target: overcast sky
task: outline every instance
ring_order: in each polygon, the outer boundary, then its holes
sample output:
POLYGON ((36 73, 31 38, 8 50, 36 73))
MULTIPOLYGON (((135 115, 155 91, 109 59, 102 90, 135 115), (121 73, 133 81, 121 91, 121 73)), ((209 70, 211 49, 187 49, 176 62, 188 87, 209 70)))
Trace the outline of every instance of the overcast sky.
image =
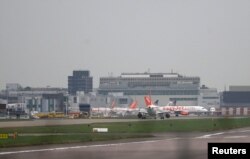
POLYGON ((222 90, 230 85, 250 85, 250 0, 244 0, 66 0, 0 0, 0 89, 5 88, 6 83, 19 83, 23 86, 44 87, 48 86, 55 87, 67 87, 67 76, 72 74, 72 70, 89 70, 94 79, 94 87, 99 87, 99 77, 106 76, 112 72, 114 76, 118 76, 123 72, 144 72, 150 70, 150 72, 169 72, 173 71, 187 76, 199 76, 202 84, 222 90))

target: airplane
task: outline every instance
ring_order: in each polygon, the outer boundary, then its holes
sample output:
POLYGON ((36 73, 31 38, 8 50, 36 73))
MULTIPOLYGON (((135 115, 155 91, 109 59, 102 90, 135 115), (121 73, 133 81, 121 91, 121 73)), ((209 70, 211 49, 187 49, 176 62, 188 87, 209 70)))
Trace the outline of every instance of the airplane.
POLYGON ((108 117, 110 116, 111 108, 112 107, 107 107, 101 106, 103 107, 92 107, 91 110, 91 115, 94 116, 98 116, 101 117, 99 116, 108 117))
POLYGON ((129 107, 128 108, 120 107, 116 107, 115 102, 116 101, 113 101, 110 106, 111 107, 95 107, 91 108, 91 112, 93 116, 97 115, 110 116, 117 116, 115 115, 123 116, 131 114, 131 115, 136 111, 138 111, 137 106, 137 101, 133 101, 129 107))
MULTIPOLYGON (((145 96, 144 98, 147 108, 147 113, 138 112, 138 118, 146 118, 146 115, 153 116, 154 116, 156 119, 158 115, 161 119, 164 119, 164 117, 169 118, 170 116, 170 114, 175 114, 175 116, 184 115, 188 115, 191 113, 199 113, 199 114, 203 113, 207 113, 208 111, 207 109, 201 106, 179 106, 173 105, 175 106, 169 105, 172 103, 170 103, 166 106, 160 106, 153 104, 152 103, 151 99, 149 96, 145 96)), ((154 102, 157 103, 158 103, 158 101, 154 102)))
POLYGON ((132 102, 129 106, 129 107, 126 108, 122 107, 124 108, 120 107, 115 107, 115 105, 113 105, 113 107, 111 109, 111 114, 116 115, 120 115, 124 116, 127 115, 131 115, 135 112, 140 110, 137 108, 138 103, 136 100, 132 102))
MULTIPOLYGON (((152 102, 149 96, 145 96, 144 99, 145 102, 147 107, 146 112, 145 110, 141 111, 139 111, 138 116, 137 114, 138 118, 144 119, 148 117, 154 117, 156 119, 159 115, 160 119, 164 119, 164 117, 169 118, 170 116, 170 112, 169 110, 165 110, 160 106, 158 106, 154 104, 152 104, 152 102)), ((158 101, 154 102, 157 103, 158 103, 158 101)))
POLYGON ((92 109, 91 107, 91 112, 94 113, 98 114, 98 113, 102 114, 100 113, 109 113, 111 110, 111 108, 107 107, 93 107, 92 109))

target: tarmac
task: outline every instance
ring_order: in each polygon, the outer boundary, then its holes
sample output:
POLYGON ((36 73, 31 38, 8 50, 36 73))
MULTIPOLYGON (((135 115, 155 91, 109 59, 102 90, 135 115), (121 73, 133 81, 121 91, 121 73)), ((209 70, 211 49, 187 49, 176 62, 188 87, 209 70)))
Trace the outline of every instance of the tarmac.
MULTIPOLYGON (((63 119, 58 118, 60 119, 40 119, 22 120, 15 120, 11 121, 11 120, 6 121, 2 120, 0 122, 0 128, 15 127, 19 127, 38 126, 44 126, 59 125, 63 125, 82 124, 101 123, 112 122, 128 122, 139 121, 152 120, 156 120, 154 119, 121 119, 117 118, 105 119, 97 118, 99 119, 67 119, 61 118, 63 119)), ((168 119, 163 119, 165 120, 178 119, 193 119, 212 118, 210 119, 216 118, 220 118, 222 117, 204 116, 182 116, 180 117, 172 117, 168 119)), ((156 119, 159 120, 161 119, 156 119)))
POLYGON ((242 129, 237 129, 225 131, 208 132, 178 133, 163 133, 153 134, 156 136, 154 138, 146 139, 130 139, 114 141, 102 142, 95 142, 80 144, 53 145, 49 145, 14 148, 0 149, 0 159, 28 159, 26 158, 34 159, 32 158, 39 159, 79 159, 79 158, 96 159, 153 159, 151 158, 158 159, 190 159, 188 158, 196 159, 200 159, 207 158, 207 148, 209 142, 235 142, 239 143, 244 142, 250 142, 250 128, 240 128, 242 129))

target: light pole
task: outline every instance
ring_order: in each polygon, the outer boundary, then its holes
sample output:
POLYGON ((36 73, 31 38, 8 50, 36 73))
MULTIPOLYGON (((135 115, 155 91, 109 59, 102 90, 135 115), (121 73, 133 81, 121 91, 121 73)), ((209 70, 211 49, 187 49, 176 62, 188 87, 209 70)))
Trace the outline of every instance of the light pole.
POLYGON ((68 114, 68 92, 66 95, 66 100, 65 105, 66 117, 68 114))

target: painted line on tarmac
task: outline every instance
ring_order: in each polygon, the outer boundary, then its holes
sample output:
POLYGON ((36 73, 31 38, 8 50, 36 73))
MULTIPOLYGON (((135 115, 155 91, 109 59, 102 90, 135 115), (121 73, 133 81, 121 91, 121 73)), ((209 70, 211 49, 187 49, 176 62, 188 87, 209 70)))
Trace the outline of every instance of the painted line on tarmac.
POLYGON ((226 132, 219 132, 221 133, 216 133, 204 135, 199 137, 195 137, 198 138, 209 138, 213 136, 220 135, 224 134, 226 132))
POLYGON ((230 131, 227 133, 241 133, 250 132, 250 130, 248 129, 245 129, 241 130, 230 131))
MULTIPOLYGON (((210 137, 224 134, 228 133, 226 134, 233 133, 242 133, 249 132, 250 130, 238 130, 234 131, 222 132, 217 133, 209 134, 197 137, 195 138, 210 138, 210 137)), ((231 136, 231 138, 239 138, 246 137, 248 136, 231 136)), ((230 136, 226 137, 223 138, 230 138, 230 136)))
POLYGON ((242 133, 246 132, 250 132, 250 130, 243 130, 239 132, 244 132, 242 133))
POLYGON ((39 152, 50 151, 65 150, 74 149, 87 148, 102 147, 119 146, 131 144, 137 144, 152 143, 166 141, 168 141, 180 139, 181 138, 168 138, 170 139, 158 140, 152 140, 144 141, 132 142, 122 143, 106 144, 90 145, 80 146, 64 147, 55 148, 43 149, 24 150, 20 151, 14 151, 4 152, 0 152, 0 155, 4 155, 17 154, 26 153, 39 152))
POLYGON ((249 137, 247 136, 225 136, 227 137, 223 137, 226 138, 231 139, 244 138, 249 137))

